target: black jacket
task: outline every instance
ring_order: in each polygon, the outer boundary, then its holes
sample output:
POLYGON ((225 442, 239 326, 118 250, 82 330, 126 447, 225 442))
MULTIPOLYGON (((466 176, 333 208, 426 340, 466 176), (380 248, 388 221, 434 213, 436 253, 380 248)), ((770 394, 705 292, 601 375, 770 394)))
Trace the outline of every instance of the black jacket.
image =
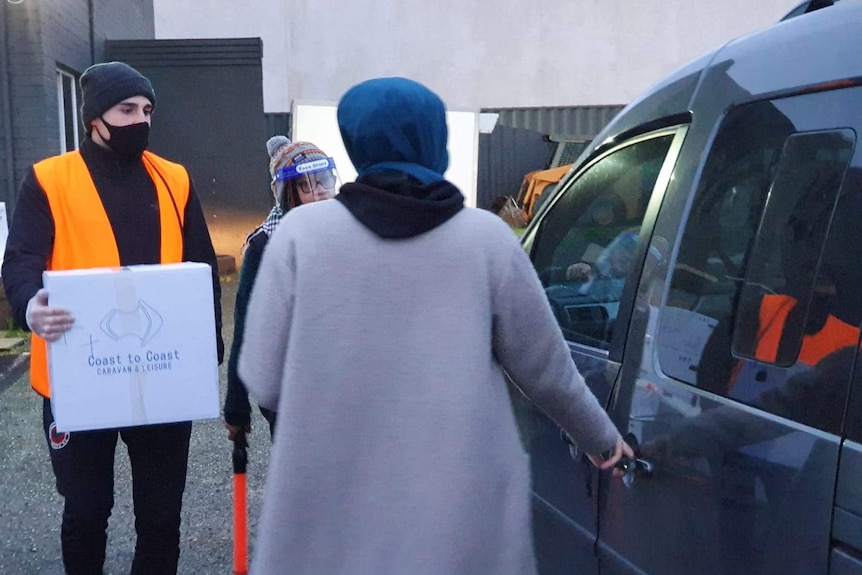
POLYGON ((232 345, 228 361, 227 380, 227 389, 224 406, 224 419, 229 424, 244 427, 250 423, 251 409, 247 390, 238 373, 238 364, 244 336, 246 314, 255 280, 263 255, 264 250, 269 238, 259 227, 250 237, 243 258, 236 295, 234 314, 234 327, 232 345))

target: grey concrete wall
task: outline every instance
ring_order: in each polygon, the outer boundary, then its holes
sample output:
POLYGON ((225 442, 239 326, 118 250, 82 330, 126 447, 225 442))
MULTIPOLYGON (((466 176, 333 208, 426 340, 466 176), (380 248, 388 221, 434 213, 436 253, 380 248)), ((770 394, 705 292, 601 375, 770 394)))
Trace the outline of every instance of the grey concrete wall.
POLYGON ((522 0, 415 0, 346 2, 339 0, 154 0, 156 37, 161 39, 260 36, 264 42, 264 104, 266 113, 289 111, 292 100, 335 101, 354 83, 374 76, 405 75, 424 82, 436 90, 452 109, 625 104, 662 77, 707 49, 775 22, 796 5, 798 0, 733 0, 693 2, 689 0, 572 0, 564 2, 526 2, 522 0))
POLYGON ((93 0, 94 16, 95 62, 105 61, 105 40, 136 40, 155 39, 153 0, 93 0))
MULTIPOLYGON (((57 110, 53 108, 53 118, 46 116, 47 103, 52 96, 56 102, 56 86, 54 77, 46 74, 42 45, 43 27, 41 3, 24 0, 23 4, 5 5, 6 45, 0 48, 6 50, 8 61, 8 85, 11 108, 11 125, 14 165, 14 189, 3 189, 4 196, 10 216, 14 211, 14 205, 18 187, 28 166, 48 154, 50 150, 57 150, 59 145, 57 130, 57 110)), ((4 177, 3 186, 7 187, 4 177)))

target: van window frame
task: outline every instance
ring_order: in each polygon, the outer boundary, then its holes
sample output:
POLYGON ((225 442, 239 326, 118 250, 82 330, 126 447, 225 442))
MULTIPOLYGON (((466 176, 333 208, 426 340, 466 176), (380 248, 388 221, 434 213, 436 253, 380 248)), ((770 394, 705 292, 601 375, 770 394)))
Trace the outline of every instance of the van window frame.
POLYGON ((533 263, 535 260, 536 240, 542 232, 546 216, 554 210, 560 200, 582 176, 606 158, 626 148, 649 140, 670 136, 672 140, 666 152, 641 222, 637 249, 633 265, 626 277, 624 288, 619 303, 619 311, 614 324, 624 329, 615 329, 607 349, 566 338, 570 348, 621 363, 626 343, 637 290, 643 270, 645 258, 654 229, 659 210, 665 195, 689 128, 691 115, 687 113, 653 121, 625 132, 626 140, 618 136, 610 146, 610 139, 598 147, 602 152, 591 154, 585 162, 561 181, 551 198, 546 202, 537 219, 527 230, 522 239, 522 244, 533 263))

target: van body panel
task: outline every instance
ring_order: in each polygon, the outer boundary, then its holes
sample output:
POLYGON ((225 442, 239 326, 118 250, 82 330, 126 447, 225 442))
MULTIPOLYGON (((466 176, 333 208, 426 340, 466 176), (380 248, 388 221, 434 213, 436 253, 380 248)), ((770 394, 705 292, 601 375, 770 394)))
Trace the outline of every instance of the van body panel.
MULTIPOLYGON (((515 411, 526 449, 530 453, 533 499, 533 528, 537 560, 542 566, 542 574, 598 574, 598 561, 594 551, 597 538, 598 510, 598 476, 585 456, 568 443, 557 426, 523 399, 519 397, 514 400, 515 411)), ((573 346, 572 357, 593 392, 608 397, 619 370, 619 364, 591 353, 581 353, 573 346)))
POLYGON ((837 562, 843 566, 841 573, 862 573, 862 480, 862 444, 849 440, 844 443, 838 477, 832 533, 834 547, 833 554, 836 550, 840 551, 840 557, 833 559, 833 563, 837 562))
MULTIPOLYGON (((798 160, 807 158, 813 166, 812 175, 820 179, 829 167, 839 176, 828 185, 839 208, 823 210, 828 233, 818 275, 827 266, 841 286, 830 297, 844 298, 845 320, 859 326, 860 307, 853 293, 858 287, 858 264, 851 261, 859 246, 858 226, 853 233, 862 191, 854 171, 862 160, 851 129, 862 128, 862 87, 783 98, 724 111, 710 84, 728 84, 725 77, 712 74, 704 80, 703 96, 694 106, 694 120, 679 161, 681 189, 669 188, 653 237, 675 242, 669 271, 643 274, 611 412, 616 423, 653 467, 653 475, 630 488, 616 480, 603 484, 598 547, 601 573, 674 573, 688 570, 700 573, 828 573, 832 548, 833 507, 841 443, 839 432, 855 352, 837 348, 822 361, 809 367, 800 360, 786 366, 735 357, 733 393, 743 401, 720 397, 701 380, 721 370, 707 359, 707 349, 721 336, 723 324, 738 329, 732 308, 718 312, 703 300, 693 307, 680 303, 669 280, 691 263, 681 255, 687 239, 707 234, 704 243, 715 261, 699 280, 732 287, 760 270, 741 268, 745 278, 735 278, 718 259, 721 242, 732 238, 709 240, 709 228, 686 229, 696 225, 693 205, 703 206, 738 192, 708 183, 725 181, 741 160, 726 159, 721 147, 745 149, 745 142, 773 129, 776 150, 790 155, 792 137, 836 142, 838 151, 835 161, 824 156, 822 167, 812 154, 778 163, 760 198, 767 202, 755 213, 760 237, 769 210, 804 218, 812 209, 803 204, 781 206, 794 182, 781 180, 782 169, 802 180, 806 175, 798 160), (799 423, 756 408, 764 398, 780 398, 780 407, 789 413, 805 413, 805 408, 793 404, 793 389, 810 379, 809 401, 834 401, 829 418, 799 423), (679 357, 697 368, 697 377, 672 369, 675 352, 661 351, 662 340, 682 353, 703 354, 693 358, 679 357), (689 342, 697 338, 693 321, 711 321, 697 352, 689 342), (661 541, 675 541, 673 553, 656 553, 661 541), (723 174, 709 167, 717 156, 727 165, 723 174), (742 393, 746 386, 764 391, 742 393), (766 387, 773 380, 778 382, 773 390, 766 387), (723 126, 724 134, 709 125, 723 126)), ((750 255, 757 244, 751 239, 743 252, 750 255)), ((853 458, 845 463, 848 475, 853 478, 853 458)), ((846 515, 841 526, 854 525, 846 515)), ((802 199, 810 188, 800 185, 802 199)), ((858 326, 855 333, 850 341, 858 342, 858 326)), ((846 568, 850 555, 841 557, 846 568)), ((794 251, 786 246, 784 258, 794 251)))
POLYGON ((862 75, 862 54, 859 49, 859 32, 862 27, 862 13, 856 0, 845 0, 831 7, 777 24, 765 30, 729 43, 716 55, 712 68, 723 68, 729 62, 727 74, 746 91, 755 96, 790 90, 862 75))
POLYGON ((540 573, 774 573, 808 575, 862 574, 862 352, 858 342, 862 319, 862 147, 857 143, 862 121, 862 0, 846 0, 734 41, 684 66, 624 109, 588 147, 528 228, 524 240, 580 371, 638 455, 622 481, 598 474, 549 420, 521 405, 516 411, 533 461, 534 531, 540 573), (638 241, 612 309, 604 298, 574 305, 602 275, 616 245, 633 232, 638 241), (656 143, 674 133, 656 180, 656 143), (595 207, 608 196, 621 198, 613 212, 595 207), (572 270, 590 269, 585 285, 572 282, 572 270), (685 113, 685 126, 654 127, 685 113), (615 177, 605 168, 615 163, 623 167, 615 177), (633 205, 626 187, 637 189, 633 205), (607 334, 593 328, 607 322, 607 334))

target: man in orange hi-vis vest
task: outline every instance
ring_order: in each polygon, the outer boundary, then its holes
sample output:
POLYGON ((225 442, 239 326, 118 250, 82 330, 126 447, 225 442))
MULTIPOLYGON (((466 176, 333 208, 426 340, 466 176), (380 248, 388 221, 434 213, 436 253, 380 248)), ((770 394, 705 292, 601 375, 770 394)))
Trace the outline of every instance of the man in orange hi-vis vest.
POLYGON ((185 168, 146 151, 156 95, 149 80, 124 62, 95 64, 81 75, 82 115, 87 133, 80 150, 48 158, 33 165, 23 180, 10 229, 2 271, 3 283, 17 323, 32 332, 30 381, 35 391, 44 398, 43 424, 59 493, 64 497, 61 537, 63 561, 67 574, 101 574, 105 558, 108 519, 113 505, 113 466, 118 436, 126 444, 132 467, 137 543, 131 573, 136 574, 177 573, 181 503, 186 479, 191 422, 68 433, 57 432, 50 405, 51 389, 46 360, 46 343, 58 339, 75 321, 69 311, 50 306, 50 295, 42 286, 42 271, 195 261, 208 263, 212 266, 218 358, 222 362, 220 295, 216 258, 202 210, 185 168))

